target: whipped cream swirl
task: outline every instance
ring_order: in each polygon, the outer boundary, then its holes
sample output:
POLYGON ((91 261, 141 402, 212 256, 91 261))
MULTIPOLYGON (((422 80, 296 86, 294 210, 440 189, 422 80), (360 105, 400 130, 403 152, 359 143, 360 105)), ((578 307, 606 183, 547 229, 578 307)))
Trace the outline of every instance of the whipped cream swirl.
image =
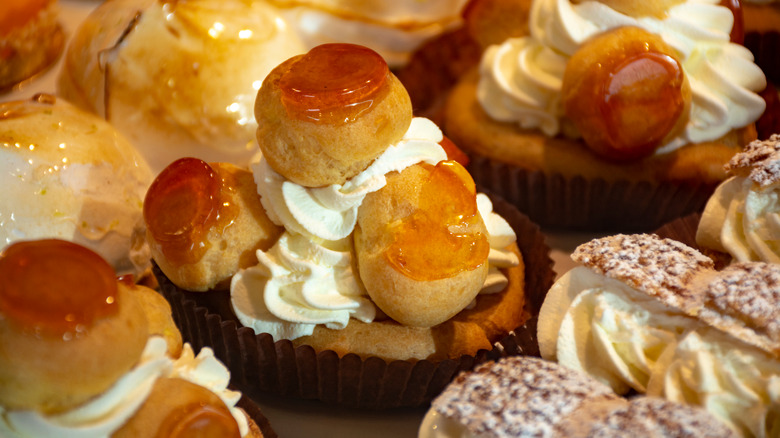
POLYGON ((0 405, 0 436, 14 438, 37 438, 46 436, 68 438, 106 438, 122 427, 144 403, 158 377, 178 377, 207 388, 220 397, 238 423, 241 435, 245 436, 249 431, 246 416, 235 406, 240 397, 240 393, 228 390, 229 370, 214 357, 212 350, 206 347, 195 357, 190 344, 184 344, 180 358, 172 359, 167 354, 167 343, 162 337, 154 336, 149 339, 138 364, 102 394, 85 404, 66 412, 47 416, 34 411, 6 411, 0 405))
POLYGON ((488 48, 482 58, 477 96, 484 110, 496 120, 517 123, 522 129, 538 129, 550 137, 560 133, 575 138, 579 136, 571 122, 566 119, 561 102, 562 79, 569 58, 590 38, 599 33, 622 26, 636 26, 658 35, 676 51, 692 91, 690 118, 683 131, 658 149, 655 153, 667 153, 686 144, 715 140, 733 129, 743 127, 757 120, 765 108, 765 101, 756 93, 766 86, 765 76, 753 61, 753 55, 744 47, 730 42, 729 35, 735 18, 729 9, 719 5, 717 0, 690 0, 670 8, 664 18, 627 16, 599 2, 589 1, 573 4, 568 0, 534 0, 530 17, 531 36, 510 39, 501 44, 488 48))

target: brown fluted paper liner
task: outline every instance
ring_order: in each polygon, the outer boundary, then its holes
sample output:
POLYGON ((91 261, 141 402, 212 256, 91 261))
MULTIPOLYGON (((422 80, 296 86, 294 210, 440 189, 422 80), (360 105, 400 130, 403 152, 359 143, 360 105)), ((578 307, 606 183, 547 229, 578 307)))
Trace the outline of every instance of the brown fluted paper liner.
POLYGON ((263 414, 259 406, 246 395, 242 395, 237 404, 237 406, 245 412, 255 423, 262 434, 263 438, 277 438, 278 436, 272 428, 268 419, 263 414))
POLYGON ((304 346, 295 348, 289 340, 276 341, 267 333, 256 334, 253 330, 237 323, 229 307, 229 292, 191 293, 178 289, 155 267, 162 293, 171 304, 174 318, 184 338, 196 351, 205 346, 212 347, 216 356, 231 370, 231 384, 250 397, 258 397, 262 394, 274 394, 285 397, 320 400, 330 404, 367 409, 384 409, 427 405, 460 372, 472 369, 475 365, 509 355, 539 355, 536 333, 536 318, 547 291, 552 284, 555 275, 544 236, 537 225, 500 198, 492 196, 495 211, 503 216, 513 227, 525 262, 526 310, 532 317, 522 326, 509 333, 489 351, 481 350, 474 356, 463 356, 456 360, 388 361, 374 357, 363 359, 353 353, 340 357, 333 351, 316 352, 312 347, 304 346), (215 307, 214 302, 221 302, 224 308, 215 307), (221 299, 213 298, 222 293, 221 299))
POLYGON ((568 179, 559 174, 546 174, 541 171, 529 171, 479 155, 472 155, 468 168, 479 189, 496 193, 515 206, 533 221, 546 229, 562 229, 576 231, 603 232, 646 232, 651 231, 676 218, 702 210, 715 188, 714 184, 662 183, 619 181, 611 183, 601 179, 591 180, 580 177, 568 179))

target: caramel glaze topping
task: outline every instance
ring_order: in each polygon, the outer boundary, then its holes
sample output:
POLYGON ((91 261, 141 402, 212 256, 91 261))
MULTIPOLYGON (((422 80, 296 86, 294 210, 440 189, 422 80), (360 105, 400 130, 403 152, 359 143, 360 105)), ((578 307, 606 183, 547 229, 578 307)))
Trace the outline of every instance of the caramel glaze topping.
POLYGON ((60 336, 66 340, 85 334, 95 322, 118 313, 117 296, 117 282, 113 268, 95 252, 74 243, 55 239, 15 242, 0 253, 0 319, 7 319, 16 323, 26 330, 30 330, 42 336, 60 336))
POLYGON ((319 45, 300 58, 280 79, 281 100, 289 116, 296 119, 316 123, 337 125, 351 122, 357 119, 361 113, 368 111, 390 91, 387 82, 390 72, 385 60, 378 54, 372 50, 362 46, 341 43, 319 45))
POLYGON ((602 98, 599 102, 601 112, 604 117, 611 144, 605 146, 617 160, 630 160, 651 153, 674 127, 686 106, 682 91, 684 75, 681 65, 673 58, 665 54, 648 51, 629 55, 611 70, 605 71, 602 80, 602 98), (656 117, 648 117, 647 114, 656 114, 656 117), (645 123, 636 123, 644 119, 645 123))
POLYGON ((467 171, 455 161, 443 161, 434 166, 425 164, 430 170, 430 176, 421 191, 418 210, 390 228, 394 236, 393 242, 386 251, 386 258, 394 269, 415 280, 426 281, 453 277, 463 271, 475 269, 485 263, 490 249, 486 234, 469 230, 480 218, 476 203, 476 191, 474 183, 467 171))
POLYGON ((156 438, 208 438, 212 437, 241 438, 238 425, 226 406, 216 406, 204 403, 194 403, 179 408, 166 418, 158 431, 156 438))
POLYGON ((209 231, 214 227, 222 231, 233 222, 238 213, 237 207, 230 200, 229 195, 236 185, 233 176, 216 165, 212 166, 201 160, 194 158, 182 158, 169 165, 153 182, 147 192, 144 203, 144 218, 149 232, 164 255, 174 263, 185 264, 194 263, 201 259, 210 246, 207 236, 209 231))

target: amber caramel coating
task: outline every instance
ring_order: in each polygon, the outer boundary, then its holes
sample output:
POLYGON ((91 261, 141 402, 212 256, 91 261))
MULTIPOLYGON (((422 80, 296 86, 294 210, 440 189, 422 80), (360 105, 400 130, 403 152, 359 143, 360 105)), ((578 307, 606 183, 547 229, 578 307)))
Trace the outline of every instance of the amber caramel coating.
POLYGON ((45 413, 54 413, 64 411, 83 403, 104 391, 138 362, 148 337, 148 325, 143 309, 126 285, 119 283, 117 295, 118 313, 95 322, 84 335, 76 335, 67 340, 60 336, 42 336, 29 329, 20 327, 8 318, 0 317, 0 391, 0 404, 7 409, 33 410, 45 413))
MULTIPOLYGON (((203 291, 228 288, 231 277, 239 270, 256 264, 256 249, 268 250, 275 242, 283 230, 271 222, 260 203, 252 173, 248 170, 226 163, 212 163, 211 167, 218 167, 233 176, 232 180, 236 185, 222 192, 228 197, 224 200, 235 207, 236 215, 231 222, 225 226, 218 224, 206 230, 205 239, 208 248, 200 259, 191 263, 182 263, 178 260, 167 257, 160 244, 147 229, 147 239, 150 245, 153 259, 170 280, 180 287, 193 291, 203 291)), ((145 218, 148 222, 155 218, 145 218)))
POLYGON ((650 156, 630 163, 612 163, 597 156, 586 147, 582 141, 566 139, 560 136, 551 138, 537 130, 523 130, 513 123, 497 122, 487 115, 475 97, 479 72, 472 70, 453 90, 447 101, 443 127, 445 134, 467 153, 487 157, 527 170, 539 170, 549 174, 560 174, 567 178, 579 176, 589 179, 602 179, 606 181, 690 182, 710 184, 722 181, 726 176, 723 166, 730 158, 757 137, 754 125, 729 132, 724 137, 710 141, 687 145, 670 153, 650 156))
POLYGON ((205 435, 193 435, 197 436, 217 436, 227 438, 240 438, 238 425, 225 404, 218 396, 205 388, 180 378, 163 378, 157 380, 149 396, 134 416, 112 435, 112 438, 124 438, 170 436, 176 438, 191 435, 194 431, 205 435), (182 426, 180 419, 186 420, 188 415, 199 415, 200 422, 192 421, 194 429, 185 430, 191 434, 184 435, 172 433, 176 428, 182 426))
POLYGON ((501 293, 477 295, 475 306, 464 310, 441 324, 429 328, 404 326, 390 319, 378 320, 371 323, 364 323, 354 319, 342 330, 334 330, 317 325, 312 335, 299 338, 293 341, 295 346, 307 345, 318 351, 333 350, 340 356, 355 354, 363 358, 374 356, 389 360, 430 360, 457 359, 464 355, 474 355, 481 349, 490 350, 502 337, 521 326, 531 316, 523 310, 526 299, 525 290, 525 265, 518 247, 514 243, 510 249, 518 255, 519 265, 503 271, 509 281, 508 285, 501 293))
POLYGON ((636 27, 621 27, 594 37, 577 50, 567 64, 562 83, 561 98, 566 115, 575 125, 586 143, 593 151, 607 159, 619 161, 628 161, 652 154, 656 148, 682 131, 688 120, 692 96, 690 86, 674 51, 659 36, 636 27))
POLYGON ((471 0, 464 9, 463 14, 465 26, 472 38, 478 42, 483 49, 494 44, 500 44, 509 38, 523 37, 529 35, 529 18, 531 6, 531 0, 471 0))
MULTIPOLYGON (((361 279, 374 303, 391 318, 404 325, 418 327, 431 327, 446 321, 466 307, 478 293, 487 275, 488 268, 487 253, 484 253, 481 263, 448 277, 428 280, 412 278, 389 263, 387 250, 393 245, 393 228, 402 227, 405 219, 413 215, 421 207, 423 187, 432 172, 422 164, 409 167, 400 173, 388 174, 386 187, 367 196, 358 211, 358 223, 355 230, 354 239, 361 279)), ((468 225, 468 232, 488 235, 482 218, 477 215, 475 223, 468 225)), ((424 245, 436 246, 438 237, 432 229, 423 231, 429 236, 424 245)), ((408 251, 422 251, 419 247, 408 251)), ((449 254, 438 254, 443 258, 449 254)), ((450 195, 442 193, 445 198, 450 195)))
POLYGON ((147 319, 149 327, 149 336, 158 335, 164 338, 168 346, 168 354, 175 358, 180 356, 182 350, 183 342, 182 335, 175 323, 173 319, 171 307, 167 300, 159 293, 155 290, 145 286, 139 285, 132 285, 130 288, 131 292, 138 301, 143 309, 147 319))
POLYGON ((388 72, 381 92, 370 98, 371 106, 348 123, 325 123, 301 119, 289 113, 282 100, 281 81, 305 55, 300 55, 282 63, 266 77, 255 101, 255 117, 258 123, 257 139, 264 157, 275 171, 296 183, 309 187, 315 187, 343 183, 363 170, 390 145, 400 140, 409 127, 412 117, 412 104, 406 89, 392 73, 388 72))

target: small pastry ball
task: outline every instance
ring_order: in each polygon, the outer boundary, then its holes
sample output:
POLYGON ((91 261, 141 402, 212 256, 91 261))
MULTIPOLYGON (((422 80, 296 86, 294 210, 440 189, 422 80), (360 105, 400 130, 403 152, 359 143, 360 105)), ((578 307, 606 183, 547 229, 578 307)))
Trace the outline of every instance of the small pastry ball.
POLYGON ((79 27, 68 46, 58 84, 58 93, 81 107, 104 117, 139 149, 156 174, 178 158, 193 156, 208 161, 223 161, 246 167, 258 153, 253 137, 257 127, 253 117, 253 107, 258 88, 269 71, 283 61, 306 50, 299 39, 279 16, 275 8, 263 1, 230 0, 202 1, 112 0, 100 3, 79 27))
POLYGON ((410 97, 401 83, 389 70, 385 61, 374 50, 351 44, 325 44, 314 48, 305 55, 292 58, 281 64, 268 75, 257 95, 254 113, 258 124, 257 139, 264 157, 275 171, 293 182, 309 187, 316 187, 342 183, 361 172, 390 145, 400 140, 411 124, 412 108, 410 97))
POLYGON ((145 241, 142 214, 143 198, 153 177, 149 167, 132 145, 105 120, 77 108, 62 99, 49 95, 38 95, 29 100, 0 103, 0 172, 0 225, 0 247, 21 240, 52 238, 69 240, 94 250, 112 265, 117 274, 141 277, 150 266, 149 251, 145 241))
POLYGON ((10 410, 34 410, 45 414, 66 411, 102 393, 137 363, 147 342, 148 326, 144 311, 126 285, 117 281, 113 269, 96 252, 64 240, 48 239, 17 242, 6 247, 0 255, 0 353, 0 405, 10 410))
POLYGON ((469 305, 480 291, 488 271, 487 257, 489 252, 486 227, 477 210, 474 184, 464 167, 452 161, 444 161, 435 166, 420 164, 387 175, 387 185, 379 191, 367 195, 359 210, 354 239, 360 275, 369 295, 377 306, 392 319, 404 325, 419 327, 431 327, 449 319, 469 305))
POLYGON ((143 206, 147 237, 153 258, 165 275, 176 285, 186 290, 199 291, 227 288, 232 277, 238 270, 256 264, 256 249, 267 250, 284 230, 271 222, 261 204, 252 173, 248 170, 226 163, 208 163, 195 158, 184 158, 174 162, 160 173, 149 188, 143 206))
POLYGON ((682 129, 687 121, 691 99, 690 86, 674 51, 658 36, 636 27, 622 27, 597 36, 584 44, 571 58, 567 64, 562 83, 562 101, 566 116, 572 120, 589 148, 602 157, 615 161, 628 161, 648 156, 670 136, 682 129))

